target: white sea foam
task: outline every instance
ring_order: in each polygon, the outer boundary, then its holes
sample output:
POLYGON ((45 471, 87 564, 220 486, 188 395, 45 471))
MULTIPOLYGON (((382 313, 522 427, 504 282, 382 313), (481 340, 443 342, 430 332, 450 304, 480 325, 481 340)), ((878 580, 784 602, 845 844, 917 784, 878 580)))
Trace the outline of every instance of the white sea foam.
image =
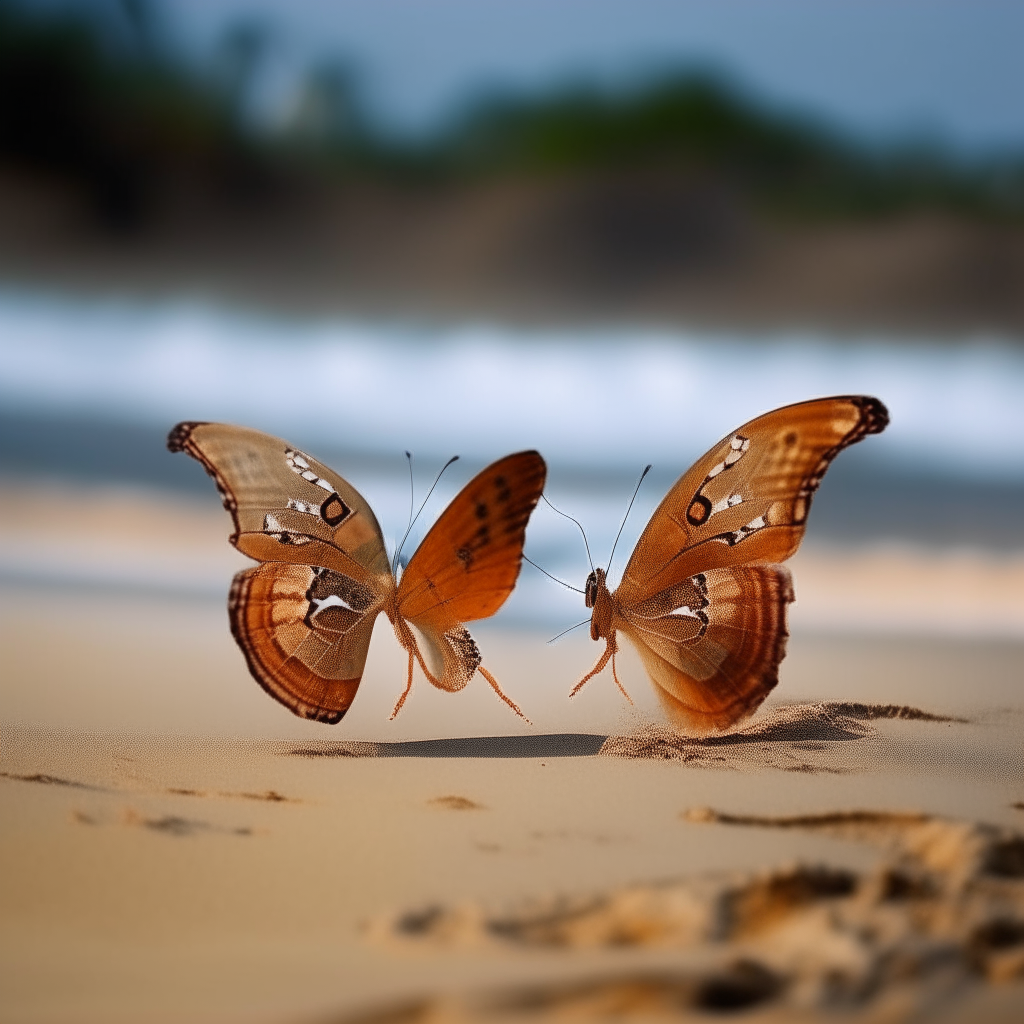
POLYGON ((964 339, 962 343, 899 342, 885 337, 861 338, 855 346, 815 334, 732 335, 642 328, 529 330, 483 324, 436 326, 337 320, 305 321, 247 315, 196 303, 141 304, 74 301, 0 291, 0 401, 9 409, 84 413, 167 425, 184 418, 234 421, 335 448, 392 452, 410 448, 437 456, 455 451, 484 460, 523 447, 537 447, 553 462, 598 468, 642 465, 649 461, 681 467, 728 431, 765 409, 815 396, 859 392, 879 395, 893 414, 891 428, 871 443, 877 457, 893 464, 968 478, 1024 480, 1024 350, 995 338, 964 339))

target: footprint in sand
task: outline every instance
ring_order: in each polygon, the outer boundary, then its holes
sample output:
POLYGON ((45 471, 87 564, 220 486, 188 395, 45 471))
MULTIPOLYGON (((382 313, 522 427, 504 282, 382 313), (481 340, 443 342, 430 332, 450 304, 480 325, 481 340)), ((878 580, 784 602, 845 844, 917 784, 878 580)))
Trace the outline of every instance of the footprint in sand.
MULTIPOLYGON (((476 903, 448 907, 439 905, 379 917, 367 925, 370 940, 403 945, 579 950, 664 949, 692 950, 703 971, 669 981, 650 979, 650 990, 636 977, 534 989, 540 1016, 571 1009, 585 1019, 597 1019, 617 1005, 616 1016, 641 1015, 669 991, 676 992, 680 1009, 709 1006, 694 995, 709 977, 727 978, 741 961, 754 976, 772 980, 755 1001, 785 1001, 794 993, 794 1007, 861 1008, 880 1002, 912 980, 922 998, 952 983, 962 992, 979 983, 1024 979, 1024 835, 991 825, 944 819, 922 813, 863 810, 792 816, 751 816, 700 808, 684 813, 686 821, 709 826, 808 830, 884 845, 890 854, 871 870, 860 872, 824 865, 796 865, 765 872, 737 873, 627 886, 587 895, 553 897, 498 908, 476 903)), ((496 996, 482 1017, 501 1016, 519 996, 496 996)))
POLYGON ((434 798, 428 801, 428 805, 436 808, 459 811, 478 810, 486 809, 483 805, 463 796, 455 795, 447 795, 434 798))

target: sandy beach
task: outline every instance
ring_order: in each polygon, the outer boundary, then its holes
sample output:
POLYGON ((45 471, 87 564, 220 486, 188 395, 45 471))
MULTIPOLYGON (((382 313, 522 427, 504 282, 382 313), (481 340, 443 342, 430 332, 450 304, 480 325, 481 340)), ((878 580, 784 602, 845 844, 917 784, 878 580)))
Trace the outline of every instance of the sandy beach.
POLYGON ((597 653, 582 629, 549 647, 547 631, 488 624, 475 628, 486 662, 532 718, 530 727, 515 719, 479 679, 458 695, 438 693, 419 678, 399 719, 387 720, 403 676, 403 658, 386 623, 378 622, 362 687, 350 714, 338 728, 294 719, 253 683, 227 631, 223 591, 240 558, 227 547, 219 508, 116 491, 77 494, 80 532, 61 530, 60 490, 3 491, 7 534, 0 599, 3 723, 0 739, 0 961, 3 1022, 225 1021, 312 1022, 712 1018, 727 1013, 743 1020, 1018 1020, 1024 1004, 1024 656, 1021 562, 975 553, 809 547, 793 561, 798 597, 780 685, 754 719, 727 736, 685 741, 657 725, 653 695, 635 658, 621 662, 635 709, 602 676, 570 703, 566 693, 597 653))

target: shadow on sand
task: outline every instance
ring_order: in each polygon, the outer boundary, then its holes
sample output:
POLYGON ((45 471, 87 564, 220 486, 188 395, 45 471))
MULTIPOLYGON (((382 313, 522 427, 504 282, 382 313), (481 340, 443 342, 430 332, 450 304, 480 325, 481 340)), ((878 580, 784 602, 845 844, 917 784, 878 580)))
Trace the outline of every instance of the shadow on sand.
POLYGON ((605 735, 564 733, 556 734, 512 736, 468 737, 399 742, 328 742, 304 745, 290 750, 291 755, 306 757, 384 757, 469 758, 548 758, 593 756, 599 752, 606 739, 605 735))

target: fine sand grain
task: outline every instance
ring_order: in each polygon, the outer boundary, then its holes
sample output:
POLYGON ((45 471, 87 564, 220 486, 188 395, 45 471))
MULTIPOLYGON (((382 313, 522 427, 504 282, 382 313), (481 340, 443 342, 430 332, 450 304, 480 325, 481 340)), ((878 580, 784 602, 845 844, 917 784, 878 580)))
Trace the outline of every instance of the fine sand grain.
POLYGON ((627 736, 550 735, 378 743, 110 735, 6 725, 2 730, 0 928, 4 1022, 215 1021, 332 1022, 700 1018, 728 1011, 745 1020, 1016 1020, 1024 1007, 1024 791, 1019 712, 950 715, 913 705, 831 701, 776 706, 731 734, 693 741, 655 730, 627 736))
POLYGON ((340 727, 296 720, 256 687, 228 633, 223 600, 234 563, 220 509, 189 515, 107 495, 85 508, 88 538, 63 535, 60 501, 27 504, 14 495, 3 510, 13 522, 0 576, 0 1019, 1 1024, 420 1024, 452 1021, 730 1019, 760 1021, 1024 1020, 1024 663, 1018 560, 948 559, 928 570, 926 555, 874 554, 858 585, 854 555, 811 551, 797 571, 799 600, 779 686, 754 717, 723 736, 682 738, 656 722, 657 702, 636 659, 624 654, 618 669, 637 706, 630 707, 606 675, 569 701, 566 694, 597 654, 582 629, 549 648, 546 633, 474 627, 487 663, 536 725, 521 724, 479 679, 454 696, 417 681, 400 717, 388 720, 406 668, 387 623, 377 623, 359 696, 340 727), (944 632, 963 604, 948 595, 968 594, 976 617, 1005 616, 993 634, 944 632), (880 627, 859 616, 879 592, 888 595, 880 627), (154 529, 177 539, 154 550, 154 529))

